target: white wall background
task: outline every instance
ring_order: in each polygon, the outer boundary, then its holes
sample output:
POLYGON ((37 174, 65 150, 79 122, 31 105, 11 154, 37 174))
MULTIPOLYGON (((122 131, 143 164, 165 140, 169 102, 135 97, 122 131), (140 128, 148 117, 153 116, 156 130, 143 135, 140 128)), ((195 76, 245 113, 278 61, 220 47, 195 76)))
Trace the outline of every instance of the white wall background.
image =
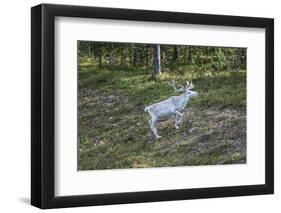
MULTIPOLYGON (((1 99, 0 112, 0 136, 1 140, 0 157, 1 174, 0 179, 0 212, 39 212, 40 210, 29 205, 30 189, 30 7, 43 2, 36 0, 23 1, 19 0, 1 1, 0 14, 0 23, 1 29, 0 38, 0 95, 1 99)), ((152 210, 156 212, 229 212, 277 212, 281 207, 281 147, 280 143, 281 135, 281 113, 281 86, 280 61, 278 61, 281 51, 280 41, 281 35, 281 17, 279 1, 269 0, 258 1, 242 0, 227 1, 223 0, 198 0, 194 1, 182 0, 165 1, 149 0, 121 0, 117 1, 111 0, 60 0, 54 1, 45 0, 44 3, 50 3, 113 7, 187 12, 234 15, 269 17, 275 18, 275 110, 275 195, 255 196, 230 198, 206 199, 187 201, 180 201, 122 205, 118 205, 50 210, 52 212, 123 212, 148 212, 152 210)))

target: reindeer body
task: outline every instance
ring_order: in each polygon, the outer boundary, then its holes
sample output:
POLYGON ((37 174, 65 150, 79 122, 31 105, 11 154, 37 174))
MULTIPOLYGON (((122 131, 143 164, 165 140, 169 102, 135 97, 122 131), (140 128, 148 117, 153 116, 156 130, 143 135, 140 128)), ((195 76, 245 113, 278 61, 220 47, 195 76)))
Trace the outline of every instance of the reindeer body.
POLYGON ((175 126, 176 129, 180 128, 178 126, 181 121, 183 115, 181 112, 186 106, 190 98, 191 97, 196 96, 199 94, 197 92, 189 90, 193 87, 193 83, 189 84, 187 81, 188 85, 186 88, 176 89, 174 81, 171 85, 172 85, 175 91, 180 92, 184 91, 184 93, 178 96, 173 96, 167 99, 157 103, 151 105, 145 108, 145 112, 148 112, 151 117, 150 121, 149 119, 149 124, 152 131, 156 137, 157 139, 162 137, 158 135, 156 127, 157 122, 159 118, 168 117, 174 115, 175 115, 176 119, 175 126))
POLYGON ((187 96, 184 92, 184 94, 177 96, 173 96, 167 99, 155 104, 153 104, 145 108, 145 112, 149 112, 153 113, 159 117, 166 117, 171 115, 171 113, 175 115, 176 111, 180 111, 184 109, 187 104, 189 100, 189 96, 187 96))

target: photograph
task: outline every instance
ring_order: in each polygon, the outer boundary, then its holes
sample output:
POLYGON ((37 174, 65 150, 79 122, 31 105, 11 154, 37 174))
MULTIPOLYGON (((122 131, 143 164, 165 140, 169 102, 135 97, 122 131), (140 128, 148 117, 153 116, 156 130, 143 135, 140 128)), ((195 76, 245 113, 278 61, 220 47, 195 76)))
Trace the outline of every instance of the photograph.
POLYGON ((78 163, 78 171, 87 170, 122 169, 164 167, 217 165, 234 164, 246 164, 247 130, 246 126, 247 108, 246 94, 247 60, 247 47, 227 47, 168 44, 153 44, 86 41, 78 40, 77 45, 78 106, 78 163))

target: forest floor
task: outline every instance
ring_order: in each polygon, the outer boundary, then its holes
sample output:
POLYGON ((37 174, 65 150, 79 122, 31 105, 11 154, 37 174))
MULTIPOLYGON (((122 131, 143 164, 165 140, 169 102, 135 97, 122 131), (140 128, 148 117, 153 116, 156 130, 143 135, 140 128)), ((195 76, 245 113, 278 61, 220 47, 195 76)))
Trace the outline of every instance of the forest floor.
POLYGON ((78 164, 78 170, 106 169, 160 167, 198 165, 235 164, 246 163, 246 75, 245 71, 233 72, 221 72, 214 75, 210 73, 197 74, 189 70, 182 73, 163 73, 156 81, 151 79, 149 71, 141 70, 125 71, 121 69, 113 70, 103 68, 99 69, 86 65, 79 67, 78 114, 79 119, 78 164), (149 115, 143 111, 145 107, 176 94, 167 83, 173 79, 182 84, 187 80, 193 79, 194 90, 200 94, 191 100, 184 111, 184 117, 179 129, 174 128, 175 117, 171 117, 158 123, 157 128, 161 139, 156 140, 148 126, 149 115))

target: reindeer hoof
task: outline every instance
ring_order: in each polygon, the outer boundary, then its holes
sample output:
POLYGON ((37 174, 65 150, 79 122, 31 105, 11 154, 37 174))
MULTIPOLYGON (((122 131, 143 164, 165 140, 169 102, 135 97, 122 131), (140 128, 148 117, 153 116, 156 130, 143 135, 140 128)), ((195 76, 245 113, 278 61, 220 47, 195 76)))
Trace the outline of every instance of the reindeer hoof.
POLYGON ((179 129, 179 126, 175 126, 176 129, 179 129))
POLYGON ((156 139, 158 139, 162 138, 162 136, 156 136, 156 139))

